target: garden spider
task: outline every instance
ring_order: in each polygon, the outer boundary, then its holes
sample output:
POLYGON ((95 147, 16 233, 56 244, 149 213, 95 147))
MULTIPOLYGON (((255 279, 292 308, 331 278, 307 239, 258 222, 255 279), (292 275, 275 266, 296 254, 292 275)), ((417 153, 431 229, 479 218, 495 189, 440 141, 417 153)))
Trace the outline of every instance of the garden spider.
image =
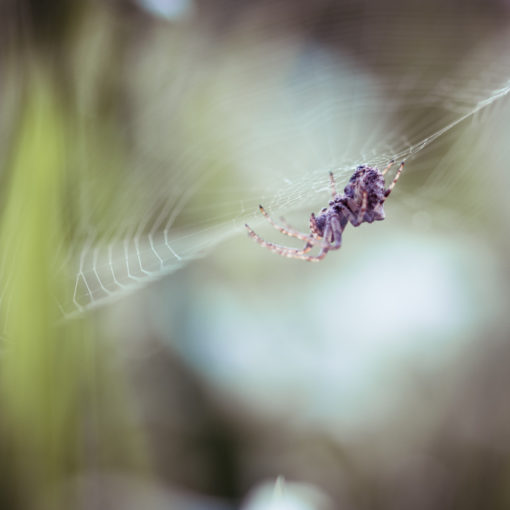
POLYGON ((342 195, 337 192, 333 172, 329 173, 333 199, 329 203, 329 207, 323 208, 318 216, 312 213, 310 219, 310 234, 301 233, 290 226, 282 219, 282 225, 277 225, 260 204, 259 208, 261 212, 271 225, 285 235, 299 239, 306 243, 303 249, 295 249, 265 241, 246 224, 249 236, 262 246, 284 257, 316 262, 322 260, 330 250, 336 250, 341 247, 342 233, 349 221, 356 227, 365 222, 371 223, 376 220, 383 220, 385 216, 383 204, 392 191, 400 176, 404 166, 402 162, 391 184, 385 189, 384 176, 394 163, 393 159, 382 172, 375 167, 363 165, 359 166, 351 177, 342 195), (306 254, 315 246, 320 247, 320 252, 315 256, 306 254))

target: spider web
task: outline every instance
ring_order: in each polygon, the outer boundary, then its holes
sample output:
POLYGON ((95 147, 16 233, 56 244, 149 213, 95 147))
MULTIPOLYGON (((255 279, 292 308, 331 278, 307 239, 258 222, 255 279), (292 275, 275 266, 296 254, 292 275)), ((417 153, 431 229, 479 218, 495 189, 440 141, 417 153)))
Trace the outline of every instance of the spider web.
POLYGON ((430 26, 397 16, 386 28, 372 31, 372 24, 365 19, 330 18, 331 39, 304 36, 288 18, 268 26, 266 15, 249 14, 236 21, 220 39, 214 31, 162 26, 139 44, 127 81, 133 121, 125 128, 132 143, 123 176, 110 195, 94 197, 94 186, 82 190, 81 244, 68 257, 77 262, 71 302, 61 304, 63 313, 68 316, 103 305, 204 256, 225 239, 243 232, 246 221, 255 227, 260 221, 257 205, 262 202, 273 215, 322 207, 327 199, 328 171, 333 171, 340 186, 359 163, 382 167, 391 159, 408 161, 405 172, 441 172, 430 164, 430 150, 442 141, 447 146, 460 129, 483 129, 510 91, 510 38, 503 30, 494 34, 489 22, 481 22, 476 33, 468 35, 451 30, 460 21, 454 15, 435 28, 435 40, 425 50, 422 45, 430 26), (103 224, 100 217, 104 208, 110 212, 103 224), (352 40, 364 43, 357 49, 352 40), (398 25, 398 33, 389 32, 398 25))

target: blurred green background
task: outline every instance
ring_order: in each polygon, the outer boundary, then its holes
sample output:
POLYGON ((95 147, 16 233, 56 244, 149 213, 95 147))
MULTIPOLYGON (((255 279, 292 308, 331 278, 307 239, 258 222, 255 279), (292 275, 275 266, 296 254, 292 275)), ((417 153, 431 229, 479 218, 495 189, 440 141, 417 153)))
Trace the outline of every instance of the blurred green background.
POLYGON ((0 508, 13 509, 350 509, 504 509, 510 506, 510 408, 507 404, 510 293, 508 176, 510 111, 510 4, 506 1, 336 1, 124 0, 97 2, 5 0, 0 5, 0 252, 0 508), (346 229, 342 248, 318 264, 280 258, 250 241, 243 226, 246 221, 267 240, 295 246, 260 217, 258 203, 305 232, 311 211, 318 212, 329 200, 328 171, 334 171, 340 190, 358 164, 384 166, 391 158, 406 159, 405 171, 386 205, 386 221, 346 229))

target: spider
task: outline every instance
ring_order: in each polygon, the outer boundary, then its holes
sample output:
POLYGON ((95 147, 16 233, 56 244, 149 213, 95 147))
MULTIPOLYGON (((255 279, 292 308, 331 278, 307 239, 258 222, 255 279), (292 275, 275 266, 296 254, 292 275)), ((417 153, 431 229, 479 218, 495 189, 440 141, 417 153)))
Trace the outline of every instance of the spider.
POLYGON ((385 216, 383 205, 393 189, 399 178, 404 166, 402 162, 391 184, 386 190, 384 177, 395 161, 391 160, 382 172, 375 167, 363 165, 357 167, 344 190, 343 196, 337 192, 333 172, 329 173, 332 198, 328 207, 323 208, 317 217, 313 212, 310 217, 310 233, 306 234, 298 231, 281 219, 282 225, 277 224, 268 214, 262 205, 258 206, 261 212, 271 225, 285 235, 299 239, 306 243, 303 249, 295 249, 265 241, 246 224, 249 236, 262 246, 284 257, 292 258, 315 262, 322 260, 330 250, 338 250, 341 246, 342 234, 349 221, 355 228, 364 222, 371 223, 376 220, 383 220, 385 216), (320 251, 316 256, 306 254, 316 246, 320 247, 320 251))

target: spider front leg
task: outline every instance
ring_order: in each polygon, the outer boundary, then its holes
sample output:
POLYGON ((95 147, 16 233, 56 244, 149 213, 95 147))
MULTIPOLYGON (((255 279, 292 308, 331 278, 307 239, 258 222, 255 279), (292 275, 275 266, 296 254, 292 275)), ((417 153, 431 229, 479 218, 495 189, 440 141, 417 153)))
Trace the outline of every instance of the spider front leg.
MULTIPOLYGON (((322 260, 327 254, 331 246, 330 242, 321 242, 315 239, 310 239, 303 249, 294 249, 268 242, 263 239, 257 234, 245 223, 249 235, 254 241, 273 252, 285 257, 298 259, 313 262, 322 260), (306 255, 313 247, 314 245, 311 241, 317 241, 321 243, 321 249, 318 255, 314 256, 306 255)), ((331 227, 327 227, 325 233, 327 235, 331 238, 331 227)))
MULTIPOLYGON (((338 249, 328 241, 333 236, 333 229, 330 222, 328 222, 325 229, 324 234, 324 241, 322 245, 321 249, 318 255, 314 256, 299 254, 294 254, 284 255, 293 258, 294 258, 311 262, 317 262, 323 259, 327 254, 330 249, 338 249)), ((341 236, 340 241, 341 243, 341 236)))
POLYGON ((393 180, 389 186, 385 191, 384 196, 385 194, 384 198, 381 203, 385 203, 384 202, 390 194, 393 189, 395 186, 401 174, 404 167, 405 162, 403 160, 393 180))
POLYGON ((280 245, 266 241, 253 231, 249 225, 244 224, 248 231, 248 235, 257 243, 273 252, 286 257, 297 258, 308 253, 312 249, 314 245, 308 241, 303 249, 298 249, 290 248, 280 245))
POLYGON ((282 255, 285 256, 289 258, 293 258, 310 262, 318 262, 325 258, 329 250, 329 246, 321 250, 318 255, 315 256, 299 254, 286 254, 282 255))
POLYGON ((312 243, 312 245, 318 242, 318 240, 314 239, 311 234, 306 234, 298 231, 289 225, 285 223, 284 219, 285 226, 280 226, 271 218, 262 205, 259 206, 260 211, 272 226, 285 235, 299 239, 308 243, 312 243))

